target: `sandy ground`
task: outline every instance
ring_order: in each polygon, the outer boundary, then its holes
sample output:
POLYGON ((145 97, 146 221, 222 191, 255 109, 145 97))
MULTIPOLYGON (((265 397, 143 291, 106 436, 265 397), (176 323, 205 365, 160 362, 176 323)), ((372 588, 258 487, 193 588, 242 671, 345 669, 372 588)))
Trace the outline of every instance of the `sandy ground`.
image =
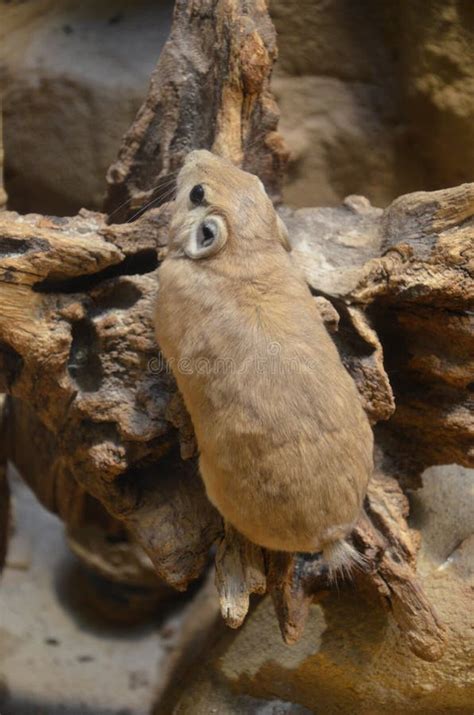
POLYGON ((7 564, 0 583, 0 715, 147 715, 166 678, 167 659, 173 651, 183 615, 182 597, 166 608, 166 612, 157 615, 156 622, 142 626, 115 626, 100 621, 81 601, 80 581, 76 579, 77 563, 64 542, 62 523, 38 504, 29 489, 17 479, 11 479, 14 495, 16 529, 10 545, 7 564))

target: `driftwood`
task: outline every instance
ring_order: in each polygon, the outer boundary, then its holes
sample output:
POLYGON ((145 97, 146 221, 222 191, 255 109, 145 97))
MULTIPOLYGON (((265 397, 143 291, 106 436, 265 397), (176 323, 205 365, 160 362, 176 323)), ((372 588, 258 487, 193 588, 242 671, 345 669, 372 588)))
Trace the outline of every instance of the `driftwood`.
POLYGON ((86 492, 102 502, 111 514, 123 520, 145 543, 158 571, 172 585, 182 588, 202 570, 221 522, 208 503, 199 479, 192 479, 192 465, 181 460, 177 446, 178 430, 166 416, 175 388, 159 358, 152 331, 151 310, 156 288, 155 270, 162 217, 148 217, 137 224, 107 227, 104 216, 86 213, 72 219, 53 220, 39 216, 18 217, 5 211, 0 217, 1 254, 0 287, 2 309, 0 335, 1 388, 13 396, 8 423, 10 456, 46 506, 56 512, 69 524, 76 525, 83 511, 82 501, 86 492), (160 489, 156 490, 158 460, 161 464, 160 489), (154 541, 160 541, 160 552, 153 548, 154 541))
POLYGON ((107 177, 109 187, 105 210, 114 212, 114 222, 130 217, 155 198, 169 194, 170 179, 180 167, 187 153, 196 148, 212 150, 258 175, 272 196, 278 200, 287 156, 281 137, 276 130, 279 112, 269 89, 269 77, 277 54, 275 30, 267 12, 266 3, 244 0, 176 0, 173 27, 152 77, 148 96, 131 128, 126 135, 117 160, 110 168, 107 177))
MULTIPOLYGON (((181 589, 201 572, 207 560, 209 547, 223 533, 220 518, 206 501, 193 458, 183 461, 178 441, 187 457, 191 451, 189 429, 175 404, 173 383, 161 361, 152 336, 151 308, 156 287, 156 255, 165 239, 166 206, 131 224, 107 226, 105 216, 86 213, 73 219, 56 221, 37 216, 23 217, 5 212, 0 219, 2 253, 0 293, 4 309, 0 318, 3 387, 14 397, 9 421, 10 455, 47 506, 57 511, 68 523, 75 522, 85 492, 93 495, 128 526, 150 555, 161 578, 181 589), (33 461, 28 445, 35 445, 33 461)), ((416 544, 405 524, 406 504, 398 484, 386 476, 383 481, 374 481, 367 502, 367 518, 354 532, 354 541, 367 556, 368 570, 358 580, 370 580, 407 634, 415 652, 428 659, 441 655, 442 628, 416 581, 414 569, 416 544)), ((308 604, 316 590, 329 588, 317 558, 264 554, 228 528, 218 550, 218 580, 226 621, 235 626, 244 620, 250 592, 262 592, 267 585, 273 594, 286 640, 292 641, 301 633, 308 604)), ((355 286, 344 302, 340 293, 332 300, 340 320, 336 334, 341 354, 356 381, 372 421, 386 419, 394 408, 390 385, 383 367, 381 346, 361 307, 349 304, 362 296, 366 304, 371 275, 380 276, 379 263, 385 266, 386 282, 390 285, 391 272, 385 256, 362 265, 355 286)), ((308 238, 304 249, 295 241, 294 260, 311 268, 311 257, 326 247, 325 262, 330 266, 335 245, 341 240, 336 217, 353 220, 353 237, 361 217, 350 205, 328 213, 325 209, 311 209, 311 220, 335 233, 317 250, 308 238)), ((445 441, 442 459, 472 464, 472 455, 463 447, 472 434, 472 414, 466 412, 466 420, 458 425, 459 442, 445 441)), ((406 309, 393 293, 380 299, 376 285, 369 305, 388 320, 406 309)), ((330 273, 339 272, 341 286, 354 269, 353 247, 344 262, 344 246, 338 246, 338 267, 330 273)), ((393 474, 405 457, 408 470, 418 458, 417 444, 404 439, 393 474)), ((467 261, 472 242, 462 226, 465 246, 459 246, 457 231, 450 225, 449 234, 467 261)), ((452 392, 446 419, 457 416, 460 408, 455 396, 465 400, 464 391, 452 392)), ((296 238, 302 223, 299 211, 285 217, 296 238)), ((386 433, 379 439, 381 468, 390 463, 390 450, 385 450, 386 433)), ((449 358, 452 340, 447 336, 447 346, 439 345, 438 364, 449 358)), ((424 390, 423 414, 430 415, 432 390, 424 390)), ((371 212, 371 220, 382 228, 387 213, 371 212)), ((320 301, 323 315, 336 322, 325 301, 320 301)), ((416 271, 415 256, 405 263, 408 272, 416 271)), ((400 380, 397 399, 408 400, 400 380)), ((439 370, 436 378, 442 387, 445 372, 439 370)), ((437 460, 439 445, 433 446, 433 461, 437 460)), ((448 201, 457 189, 444 192, 448 201)), ((411 310, 416 313, 417 301, 413 297, 411 310)), ((466 355, 472 350, 464 339, 466 355)), ((441 302, 434 310, 445 312, 441 302)))
POLYGON ((370 307, 378 332, 386 346, 387 370, 396 395, 397 410, 389 426, 390 435, 397 435, 399 445, 409 439, 416 443, 416 460, 423 464, 456 462, 468 466, 474 464, 473 409, 472 390, 474 375, 474 284, 473 277, 474 265, 473 242, 474 185, 466 184, 449 190, 426 193, 420 192, 401 197, 384 212, 382 225, 383 237, 381 248, 384 256, 372 264, 354 294, 354 300, 370 307))
MULTIPOLYGON (((181 590, 205 569, 211 544, 217 543, 217 582, 224 619, 235 628, 245 619, 251 593, 271 592, 285 641, 294 642, 302 633, 310 602, 331 588, 318 556, 269 553, 254 546, 226 525, 207 500, 198 474, 192 429, 153 338, 151 311, 157 284, 156 269, 166 243, 169 209, 166 202, 131 223, 116 224, 154 198, 154 187, 178 168, 186 151, 195 146, 213 147, 260 174, 276 197, 285 153, 275 129, 277 113, 268 91, 268 79, 275 54, 274 34, 263 4, 219 0, 215 21, 204 4, 177 2, 173 31, 153 77, 150 93, 109 173, 108 215, 83 211, 72 219, 0 214, 0 389, 9 393, 7 452, 44 503, 72 527, 86 520, 88 499, 97 499, 147 551, 161 579, 181 590)), ((406 525, 407 503, 400 486, 413 485, 425 465, 455 461, 472 467, 473 414, 468 401, 473 380, 472 300, 474 184, 440 192, 403 196, 382 212, 360 197, 350 197, 340 209, 281 210, 292 241, 294 261, 304 273, 347 367, 356 382, 375 431, 377 446, 377 473, 367 498, 365 513, 351 537, 367 561, 355 584, 380 600, 392 614, 416 655, 431 661, 441 656, 445 632, 415 576, 417 537, 406 525)))

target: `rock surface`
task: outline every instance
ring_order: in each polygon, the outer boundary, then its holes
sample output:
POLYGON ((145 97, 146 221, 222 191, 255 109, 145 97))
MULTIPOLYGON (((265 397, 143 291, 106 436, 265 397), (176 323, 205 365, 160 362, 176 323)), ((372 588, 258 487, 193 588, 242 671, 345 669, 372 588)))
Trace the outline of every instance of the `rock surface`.
POLYGON ((34 211, 63 215, 74 214, 83 206, 100 208, 105 194, 105 174, 118 149, 122 137, 132 121, 147 91, 151 73, 169 31, 173 4, 172 0, 157 3, 150 0, 126 0, 98 2, 89 0, 79 3, 69 0, 28 0, 20 3, 2 3, 0 10, 0 68, 4 101, 4 130, 7 159, 6 180, 12 206, 21 212, 34 211))
MULTIPOLYGON (((181 598, 179 610, 175 599, 174 607, 156 609, 146 623, 119 625, 100 615, 91 605, 89 594, 85 591, 86 575, 65 545, 63 526, 57 518, 40 507, 31 491, 10 472, 14 506, 15 525, 6 567, 2 576, 0 591, 0 712, 4 715, 147 715, 158 694, 167 685, 167 671, 185 636, 188 616, 194 624, 193 604, 181 598)), ((115 593, 116 603, 109 599, 108 606, 124 606, 119 594, 115 593)))
POLYGON ((399 194, 418 189, 435 189, 473 180, 474 146, 474 55, 472 51, 474 36, 474 15, 471 0, 435 0, 429 3, 400 3, 395 0, 355 2, 348 0, 329 0, 322 2, 311 0, 271 0, 271 12, 278 32, 280 56, 272 85, 282 112, 280 129, 291 152, 291 164, 283 199, 292 206, 336 205, 349 193, 364 193, 375 205, 384 206, 399 194))
MULTIPOLYGON (((363 193, 374 205, 385 206, 399 194, 420 189, 436 189, 472 180, 474 160, 474 16, 471 0, 433 0, 430 4, 340 0, 271 0, 270 9, 278 33, 279 59, 272 83, 282 114, 280 129, 293 156, 283 199, 292 206, 338 205, 348 194, 363 193)), ((104 175, 146 93, 151 72, 170 29, 172 1, 154 3, 150 0, 110 2, 41 0, 27 0, 21 3, 3 3, 0 9, 0 65, 4 87, 5 133, 8 157, 7 180, 12 208, 22 211, 45 211, 59 215, 75 213, 80 207, 100 208, 105 191, 104 175)))

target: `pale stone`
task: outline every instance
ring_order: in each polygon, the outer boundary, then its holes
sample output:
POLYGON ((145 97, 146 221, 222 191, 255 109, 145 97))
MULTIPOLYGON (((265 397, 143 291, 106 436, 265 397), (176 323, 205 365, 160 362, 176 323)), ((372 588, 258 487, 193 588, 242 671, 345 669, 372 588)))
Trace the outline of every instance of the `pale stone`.
POLYGON ((351 0, 271 0, 270 9, 278 33, 279 55, 273 85, 282 113, 281 130, 291 152, 290 169, 284 194, 284 201, 292 206, 336 205, 349 193, 364 193, 375 205, 384 206, 398 195, 419 189, 433 190, 472 180, 474 160, 474 18, 471 0, 450 0, 422 3, 387 0, 380 2, 355 2, 351 0))
POLYGON ((7 185, 12 207, 22 211, 39 211, 43 213, 74 214, 81 207, 100 208, 105 192, 105 173, 115 158, 123 135, 131 123, 147 92, 150 76, 168 34, 173 3, 169 0, 157 3, 152 1, 108 0, 98 3, 93 0, 78 3, 71 0, 27 0, 21 3, 2 4, 0 11, 0 64, 4 97, 4 131, 6 155, 7 185))

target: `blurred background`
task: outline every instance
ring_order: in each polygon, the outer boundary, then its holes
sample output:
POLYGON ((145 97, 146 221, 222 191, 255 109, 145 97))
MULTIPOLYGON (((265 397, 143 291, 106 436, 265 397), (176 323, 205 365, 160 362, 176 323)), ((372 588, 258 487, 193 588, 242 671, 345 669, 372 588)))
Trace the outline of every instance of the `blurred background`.
MULTIPOLYGON (((284 198, 292 206, 335 205, 352 192, 366 195, 374 205, 384 206, 403 192, 443 188, 473 179, 474 151, 474 4, 469 0, 292 0, 272 0, 269 7, 277 29, 280 55, 273 77, 273 89, 282 112, 280 127, 292 154, 284 198)), ((0 6, 0 62, 3 86, 6 187, 11 207, 22 212, 39 211, 61 215, 74 214, 81 207, 100 208, 105 190, 104 177, 124 134, 146 94, 149 78, 171 26, 172 0, 101 0, 5 0, 0 6)))

